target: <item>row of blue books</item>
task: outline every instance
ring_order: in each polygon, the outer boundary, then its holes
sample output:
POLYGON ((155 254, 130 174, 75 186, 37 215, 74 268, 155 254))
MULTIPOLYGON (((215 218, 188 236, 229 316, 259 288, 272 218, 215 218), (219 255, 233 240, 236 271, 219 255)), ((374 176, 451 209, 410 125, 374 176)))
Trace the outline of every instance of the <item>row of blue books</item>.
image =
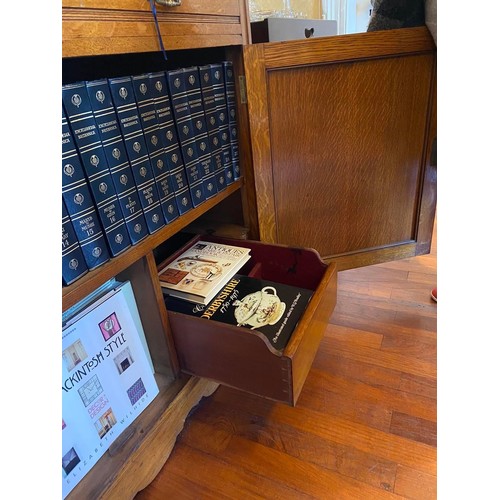
POLYGON ((89 271, 98 267, 223 190, 240 177, 236 116, 235 83, 232 62, 224 61, 220 63, 138 75, 86 81, 62 85, 62 252, 63 287, 73 283, 89 271))

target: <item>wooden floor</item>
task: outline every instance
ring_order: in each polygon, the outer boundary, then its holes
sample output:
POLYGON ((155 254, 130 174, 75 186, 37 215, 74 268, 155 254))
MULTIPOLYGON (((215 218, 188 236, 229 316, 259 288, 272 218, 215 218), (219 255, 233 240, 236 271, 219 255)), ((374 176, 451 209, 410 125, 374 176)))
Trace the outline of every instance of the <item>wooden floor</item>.
POLYGON ((254 498, 277 499, 376 499, 405 498, 423 500, 436 498, 437 449, 436 398, 437 351, 436 324, 437 305, 430 299, 430 291, 436 284, 436 236, 430 255, 339 273, 338 304, 295 409, 223 387, 201 403, 188 419, 171 456, 153 483, 137 496, 137 500, 156 499, 239 499, 254 498))

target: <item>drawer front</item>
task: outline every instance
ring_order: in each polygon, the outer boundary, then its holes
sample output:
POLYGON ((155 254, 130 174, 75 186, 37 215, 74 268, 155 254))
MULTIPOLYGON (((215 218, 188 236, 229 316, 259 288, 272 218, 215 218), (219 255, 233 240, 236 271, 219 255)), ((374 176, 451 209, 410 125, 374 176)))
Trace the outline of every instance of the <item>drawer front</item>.
POLYGON ((255 275, 263 279, 311 289, 315 292, 284 350, 276 352, 258 331, 167 311, 172 335, 181 370, 186 373, 214 380, 222 384, 274 400, 295 405, 336 303, 337 274, 335 264, 326 265, 314 250, 293 248, 257 242, 211 238, 213 241, 251 247, 252 261, 244 269, 253 269, 248 275, 255 275))
MULTIPOLYGON (((145 0, 62 0, 62 47, 63 57, 98 55, 160 51, 161 47, 149 1, 145 0)), ((220 0, 207 2, 202 0, 183 0, 181 6, 167 7, 156 4, 156 9, 158 24, 165 50, 172 50, 234 45, 241 45, 248 42, 248 23, 244 0, 220 0)))

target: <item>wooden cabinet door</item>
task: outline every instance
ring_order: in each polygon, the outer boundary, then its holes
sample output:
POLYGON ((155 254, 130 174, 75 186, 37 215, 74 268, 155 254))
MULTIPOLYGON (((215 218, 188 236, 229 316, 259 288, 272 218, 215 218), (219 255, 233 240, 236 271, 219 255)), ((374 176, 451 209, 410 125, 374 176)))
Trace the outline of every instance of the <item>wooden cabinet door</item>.
POLYGON ((436 49, 428 28, 422 27, 304 40, 251 45, 244 47, 244 56, 251 146, 259 232, 262 241, 293 246, 315 248, 325 260, 336 260, 340 270, 429 252, 436 201, 436 170, 431 153, 436 133, 436 49))

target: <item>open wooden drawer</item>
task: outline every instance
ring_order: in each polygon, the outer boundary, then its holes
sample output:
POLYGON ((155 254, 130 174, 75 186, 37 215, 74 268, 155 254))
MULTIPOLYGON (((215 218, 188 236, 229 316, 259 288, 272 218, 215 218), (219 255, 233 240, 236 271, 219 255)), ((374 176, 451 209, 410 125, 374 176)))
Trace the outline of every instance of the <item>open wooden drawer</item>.
MULTIPOLYGON (((315 250, 268 244, 249 240, 236 240, 204 235, 202 239, 251 248, 251 258, 239 272, 280 283, 307 288, 315 292, 284 350, 278 353, 254 330, 199 318, 168 310, 168 316, 172 334, 181 369, 185 373, 214 380, 222 384, 275 400, 295 405, 300 393, 336 302, 337 273, 335 264, 326 265, 315 250)), ((175 258, 201 236, 197 235, 162 264, 159 268, 175 258)))

